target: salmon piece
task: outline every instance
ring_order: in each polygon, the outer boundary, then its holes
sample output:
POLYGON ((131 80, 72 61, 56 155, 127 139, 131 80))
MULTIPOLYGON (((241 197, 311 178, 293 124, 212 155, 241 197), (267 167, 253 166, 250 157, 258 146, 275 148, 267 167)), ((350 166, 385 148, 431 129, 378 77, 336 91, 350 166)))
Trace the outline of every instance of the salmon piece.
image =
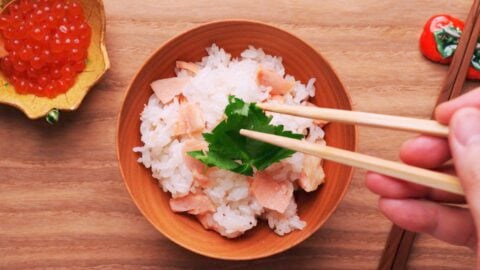
POLYGON ((167 104, 174 98, 182 93, 186 85, 190 82, 191 78, 189 77, 183 77, 181 78, 177 77, 168 78, 157 80, 151 83, 151 87, 157 97, 163 104, 167 104))
POLYGON ((281 76, 273 70, 265 69, 262 67, 260 67, 257 73, 257 79, 259 84, 262 85, 271 87, 271 95, 283 95, 287 93, 293 88, 294 84, 294 83, 286 80, 281 76))
POLYGON ((197 74, 200 68, 199 66, 194 63, 190 62, 180 61, 176 61, 176 68, 180 69, 184 69, 192 73, 193 74, 197 74))
POLYGON ((284 101, 284 96, 280 95, 272 95, 271 98, 271 100, 279 102, 281 104, 283 104, 285 100, 284 101))
POLYGON ((288 206, 293 196, 293 184, 289 181, 282 181, 274 180, 270 174, 266 172, 257 172, 254 176, 252 181, 251 188, 253 194, 259 203, 264 207, 269 209, 274 210, 280 213, 284 213, 288 206))
POLYGON ((181 116, 179 116, 179 119, 175 124, 173 128, 172 136, 175 136, 173 137, 184 135, 188 133, 187 130, 187 123, 181 119, 181 116))
POLYGON ((210 213, 203 213, 205 214, 200 214, 196 216, 197 218, 205 229, 213 229, 218 225, 213 218, 213 215, 210 213))
MULTIPOLYGON (((315 124, 322 128, 331 122, 328 121, 319 119, 314 119, 313 122, 315 124)), ((312 103, 308 102, 306 102, 306 105, 309 107, 318 107, 312 103)))
POLYGON ((208 197, 203 194, 191 194, 191 193, 186 196, 178 198, 171 198, 169 202, 171 209, 175 212, 186 212, 190 214, 197 215, 209 212, 215 211, 215 207, 208 197))
POLYGON ((243 234, 243 232, 237 231, 231 232, 227 232, 225 228, 224 228, 214 220, 213 215, 212 213, 208 212, 207 213, 196 215, 197 218, 205 229, 210 230, 214 230, 218 232, 222 235, 228 238, 234 238, 239 236, 243 234))
POLYGON ((322 166, 322 162, 321 158, 314 156, 309 155, 305 155, 303 163, 303 171, 298 181, 300 187, 307 192, 313 191, 317 189, 319 185, 323 183, 325 178, 325 174, 322 166))
POLYGON ((181 113, 186 121, 187 125, 187 129, 189 133, 200 132, 205 128, 205 123, 200 109, 196 104, 192 103, 187 103, 182 106, 181 113))
POLYGON ((178 136, 188 134, 192 134, 197 132, 201 132, 205 127, 205 123, 200 108, 196 104, 187 102, 181 105, 179 114, 179 118, 176 124, 173 129, 173 136, 178 136))
POLYGON ((208 175, 198 172, 200 171, 194 170, 193 169, 192 173, 194 180, 200 187, 206 188, 210 186, 210 179, 206 176, 208 175))
POLYGON ((204 141, 192 138, 185 141, 183 148, 183 155, 186 166, 191 170, 194 180, 202 187, 207 187, 210 183, 210 181, 206 174, 207 174, 208 167, 204 164, 198 160, 186 154, 191 151, 206 150, 208 149, 208 144, 204 141))

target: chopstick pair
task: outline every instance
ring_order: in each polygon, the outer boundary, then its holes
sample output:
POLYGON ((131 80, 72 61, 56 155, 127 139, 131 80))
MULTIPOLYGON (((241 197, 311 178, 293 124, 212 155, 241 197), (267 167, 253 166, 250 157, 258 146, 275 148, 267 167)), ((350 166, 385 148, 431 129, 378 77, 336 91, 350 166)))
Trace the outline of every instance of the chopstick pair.
POLYGON ((480 0, 474 0, 467 18, 465 24, 462 34, 455 52, 446 77, 442 85, 441 91, 437 101, 437 105, 441 103, 454 98, 460 96, 463 89, 464 82, 467 77, 468 71, 471 65, 471 60, 477 45, 480 32, 480 0))
MULTIPOLYGON (((383 159, 336 148, 265 133, 242 129, 239 134, 247 137, 282 147, 312 155, 318 156, 324 159, 355 167, 377 172, 386 175, 421 185, 457 194, 463 195, 464 194, 458 178, 454 176, 383 159)), ((258 104, 258 106, 264 110, 315 119, 354 124, 388 128, 398 130, 411 131, 443 137, 447 137, 449 132, 449 128, 433 120, 426 120, 395 116, 331 109, 311 107, 265 104, 258 104)))

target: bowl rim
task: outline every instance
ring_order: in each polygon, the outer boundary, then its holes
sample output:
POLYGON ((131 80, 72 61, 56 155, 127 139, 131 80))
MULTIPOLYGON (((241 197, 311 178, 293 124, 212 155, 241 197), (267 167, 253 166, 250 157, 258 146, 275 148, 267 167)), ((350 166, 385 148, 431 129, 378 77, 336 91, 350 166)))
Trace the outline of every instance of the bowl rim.
MULTIPOLYGON (((288 31, 269 23, 256 20, 246 19, 223 19, 209 21, 187 29, 169 38, 153 51, 138 69, 132 78, 123 96, 122 101, 121 108, 117 115, 116 136, 115 142, 116 146, 116 156, 123 182, 132 200, 137 208, 143 216, 151 225, 165 237, 176 244, 194 253, 210 258, 228 261, 243 261, 254 260, 273 256, 286 251, 298 245, 310 237, 319 230, 338 208, 339 205, 343 200, 350 187, 355 171, 355 167, 350 167, 350 171, 347 178, 346 188, 342 190, 339 198, 328 212, 324 221, 315 226, 311 232, 305 236, 289 243, 277 251, 271 252, 265 252, 261 254, 250 256, 237 257, 231 256, 220 256, 197 249, 186 245, 165 233, 163 229, 154 223, 140 206, 136 199, 133 195, 125 179, 124 169, 121 164, 120 150, 120 141, 119 143, 121 119, 125 106, 126 100, 131 91, 133 85, 139 75, 147 63, 151 61, 160 50, 173 41, 189 32, 202 28, 218 24, 229 23, 242 23, 265 26, 281 31, 301 41, 309 48, 319 55, 332 71, 337 78, 339 83, 345 91, 344 92, 349 105, 353 110, 353 103, 350 95, 333 66, 308 42, 293 34, 288 31)), ((354 140, 353 151, 357 152, 359 136, 357 126, 353 124, 354 140)))

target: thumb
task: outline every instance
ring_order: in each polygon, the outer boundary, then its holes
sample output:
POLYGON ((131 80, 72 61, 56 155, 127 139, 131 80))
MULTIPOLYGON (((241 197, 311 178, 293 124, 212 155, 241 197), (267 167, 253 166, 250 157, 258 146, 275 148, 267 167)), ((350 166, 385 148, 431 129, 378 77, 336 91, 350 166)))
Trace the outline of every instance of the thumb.
POLYGON ((475 108, 463 108, 456 111, 450 122, 450 126, 451 130, 449 140, 451 150, 454 161, 456 172, 459 177, 476 224, 477 232, 480 225, 480 110, 475 108))

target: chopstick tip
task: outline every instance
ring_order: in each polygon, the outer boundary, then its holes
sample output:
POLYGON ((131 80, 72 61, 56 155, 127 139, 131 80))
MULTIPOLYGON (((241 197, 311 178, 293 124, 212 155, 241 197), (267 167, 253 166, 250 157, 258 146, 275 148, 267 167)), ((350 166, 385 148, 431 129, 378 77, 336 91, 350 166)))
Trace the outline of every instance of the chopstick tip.
POLYGON ((265 103, 257 103, 256 106, 261 109, 264 110, 265 110, 265 108, 267 104, 265 103))
POLYGON ((256 131, 245 129, 240 129, 239 134, 246 137, 255 139, 259 139, 256 137, 267 135, 256 131))

